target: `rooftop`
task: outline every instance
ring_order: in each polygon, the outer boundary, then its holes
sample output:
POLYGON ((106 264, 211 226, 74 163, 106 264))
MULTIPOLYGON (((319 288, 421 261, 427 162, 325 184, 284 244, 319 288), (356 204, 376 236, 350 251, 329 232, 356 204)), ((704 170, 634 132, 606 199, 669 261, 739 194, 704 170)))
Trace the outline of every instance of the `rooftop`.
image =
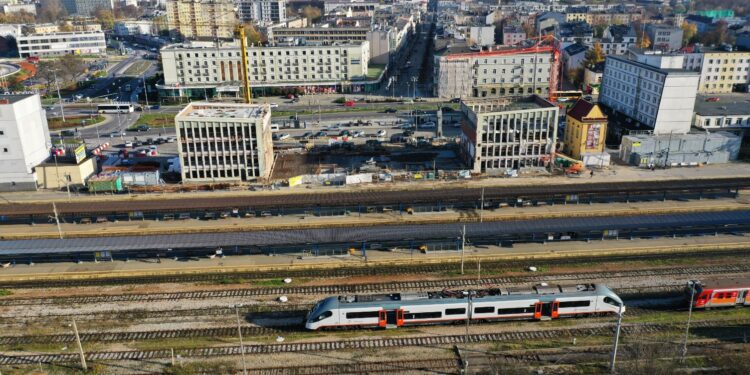
POLYGON ((696 114, 704 116, 738 115, 750 115, 750 94, 725 94, 721 95, 698 95, 696 98, 695 106, 694 110, 696 114), (708 98, 718 98, 718 101, 707 101, 708 98))
POLYGON ((471 110, 476 113, 497 112, 501 112, 549 108, 555 108, 556 106, 550 102, 536 95, 530 95, 532 96, 520 97, 502 98, 480 99, 466 100, 462 102, 471 110))
POLYGON ((668 74, 673 76, 675 75, 696 76, 701 73, 682 69, 662 68, 657 67, 626 58, 621 56, 609 55, 606 60, 612 59, 634 65, 639 67, 644 68, 657 72, 668 74))
POLYGON ((262 118, 266 111, 271 109, 266 105, 241 104, 221 103, 193 102, 184 108, 176 117, 177 119, 192 118, 262 118))
POLYGON ((27 93, 29 94, 14 94, 0 95, 0 104, 13 104, 20 101, 28 98, 29 97, 36 95, 37 94, 31 93, 27 93))

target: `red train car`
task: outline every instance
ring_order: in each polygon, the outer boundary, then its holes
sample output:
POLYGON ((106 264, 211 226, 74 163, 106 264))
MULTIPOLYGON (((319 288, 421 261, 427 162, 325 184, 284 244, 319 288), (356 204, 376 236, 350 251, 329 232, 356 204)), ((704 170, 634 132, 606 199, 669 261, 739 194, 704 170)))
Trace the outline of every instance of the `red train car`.
POLYGON ((688 298, 693 295, 693 307, 699 309, 705 309, 715 307, 744 306, 750 306, 750 278, 724 278, 720 279, 711 279, 699 281, 689 281, 685 291, 688 298), (693 287, 695 290, 693 294, 693 287))

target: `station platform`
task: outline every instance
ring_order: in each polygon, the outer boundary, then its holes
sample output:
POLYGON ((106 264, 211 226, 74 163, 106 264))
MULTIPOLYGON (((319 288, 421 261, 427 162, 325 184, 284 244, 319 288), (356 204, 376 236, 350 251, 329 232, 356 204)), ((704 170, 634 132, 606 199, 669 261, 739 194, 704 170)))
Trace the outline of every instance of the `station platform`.
POLYGON ((83 195, 69 194, 65 191, 6 192, 0 195, 0 206, 15 203, 44 203, 73 201, 78 202, 110 202, 114 200, 123 201, 143 201, 173 198, 190 199, 194 197, 221 197, 266 196, 294 194, 311 194, 348 191, 392 191, 449 188, 472 188, 493 187, 578 184, 588 182, 640 182, 691 179, 706 179, 750 177, 750 164, 739 162, 732 163, 692 167, 650 170, 630 166, 612 165, 600 170, 596 170, 593 176, 586 175, 581 177, 551 176, 508 178, 481 178, 466 180, 430 181, 422 180, 407 182, 337 186, 338 187, 308 185, 281 189, 252 191, 246 190, 206 191, 183 193, 171 193, 83 195))
POLYGON ((617 216, 625 216, 747 210, 750 206, 750 194, 743 193, 736 199, 729 198, 680 201, 637 202, 629 203, 559 204, 555 205, 524 207, 509 207, 483 210, 428 212, 410 214, 397 212, 385 213, 351 214, 344 216, 324 216, 292 215, 257 218, 229 218, 206 221, 196 219, 173 221, 140 220, 85 224, 75 224, 61 223, 59 229, 53 224, 17 225, 0 225, 0 240, 44 239, 65 238, 105 237, 136 235, 242 232, 273 230, 380 226, 385 225, 432 224, 466 222, 487 222, 540 219, 617 216))
MULTIPOLYGON (((302 254, 228 256, 224 258, 202 258, 190 261, 163 258, 158 261, 116 261, 102 262, 19 264, 0 269, 0 281, 92 279, 118 277, 155 276, 206 273, 223 273, 322 268, 351 267, 384 267, 409 264, 460 262, 462 252, 454 250, 421 252, 416 250, 400 249, 389 251, 368 250, 366 254, 361 251, 335 256, 313 256, 302 254)), ((688 254, 698 252, 750 249, 750 236, 718 235, 713 236, 642 239, 614 239, 585 242, 581 241, 566 241, 516 244, 512 248, 493 246, 477 248, 467 246, 464 256, 465 260, 472 263, 489 260, 529 260, 529 266, 542 259, 564 257, 630 255, 662 253, 688 254)))

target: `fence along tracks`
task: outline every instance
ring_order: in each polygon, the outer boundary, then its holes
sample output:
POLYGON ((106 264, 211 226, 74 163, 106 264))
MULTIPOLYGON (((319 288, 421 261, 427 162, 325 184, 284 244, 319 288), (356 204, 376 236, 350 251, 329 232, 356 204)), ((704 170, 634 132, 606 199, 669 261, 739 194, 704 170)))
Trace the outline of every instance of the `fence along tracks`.
POLYGON ((683 275, 687 276, 750 272, 750 265, 719 265, 715 266, 687 267, 588 273, 545 275, 537 275, 475 279, 459 279, 360 284, 266 288, 257 288, 205 291, 176 292, 170 293, 102 295, 62 297, 40 298, 5 298, 0 300, 4 306, 15 306, 53 304, 58 305, 111 303, 116 302, 144 302, 172 300, 222 298, 275 296, 284 295, 329 295, 374 293, 388 291, 415 290, 437 290, 447 288, 465 288, 490 285, 501 285, 543 282, 559 282, 598 279, 655 277, 683 275))
MULTIPOLYGON (((416 347, 442 346, 468 342, 472 343, 550 339, 557 339, 561 337, 577 337, 603 335, 611 336, 614 326, 591 328, 557 328, 553 329, 462 335, 427 336, 369 339, 254 345, 244 345, 245 354, 264 354, 331 351, 399 347, 416 347)), ((172 352, 168 348, 157 350, 109 351, 90 352, 86 354, 87 361, 148 360, 171 358, 172 352)), ((76 362, 80 359, 77 354, 54 354, 15 355, 0 355, 0 365, 15 365, 45 363, 57 363, 76 362)), ((222 346, 220 347, 206 347, 176 350, 173 354, 185 357, 210 357, 240 355, 240 346, 222 346)), ((622 331, 624 335, 657 333, 682 326, 673 324, 645 324, 623 326, 622 331)), ((750 320, 736 320, 732 321, 701 321, 693 322, 692 326, 696 328, 721 326, 746 325, 750 320)))

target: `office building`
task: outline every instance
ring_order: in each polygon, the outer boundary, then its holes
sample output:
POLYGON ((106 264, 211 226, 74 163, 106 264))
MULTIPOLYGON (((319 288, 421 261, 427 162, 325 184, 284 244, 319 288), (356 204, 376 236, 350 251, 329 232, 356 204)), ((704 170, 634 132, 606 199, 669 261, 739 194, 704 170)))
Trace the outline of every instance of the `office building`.
POLYGON ((694 70, 700 72, 700 81, 698 89, 698 93, 717 93, 748 92, 748 85, 750 82, 750 52, 746 51, 729 51, 701 48, 699 52, 686 55, 685 59, 691 63, 684 63, 686 69, 694 70))
POLYGON ((61 0, 61 2, 67 11, 69 15, 84 16, 92 16, 99 7, 107 10, 114 10, 114 0, 61 0))
POLYGON ((565 152, 573 158, 584 161, 585 165, 609 165, 609 155, 604 151, 607 125, 607 117, 597 105, 585 100, 580 100, 566 113, 566 123, 564 140, 565 148, 565 152))
POLYGON ((284 22, 286 21, 286 0, 239 0, 237 2, 238 16, 241 22, 256 22, 262 24, 270 24, 284 22))
POLYGON ((45 57, 56 57, 69 54, 91 54, 104 55, 106 52, 106 45, 105 34, 100 31, 78 31, 74 32, 58 32, 46 34, 32 34, 18 37, 17 42, 19 54, 22 59, 30 56, 45 57))
POLYGON ((486 173, 490 175, 511 175, 527 169, 547 166, 555 150, 558 113, 558 107, 550 102, 536 95, 504 99, 485 99, 462 101, 461 110, 470 121, 462 126, 460 155, 474 173, 486 173))
POLYGON ((631 25, 611 25, 604 30, 600 43, 600 44, 605 55, 625 55, 628 49, 636 44, 637 36, 635 31, 631 25))
POLYGON ((273 146, 270 125, 271 110, 269 105, 192 102, 175 116, 175 122, 183 182, 234 181, 248 181, 269 178, 273 163, 273 146))
POLYGON ((683 31, 680 27, 674 27, 669 25, 659 24, 646 24, 646 32, 651 41, 652 49, 664 51, 674 51, 678 50, 682 47, 683 31))
POLYGON ((434 58, 434 71, 433 78, 434 95, 443 98, 466 98, 499 97, 535 94, 546 96, 549 92, 550 68, 552 56, 550 52, 521 52, 516 48, 508 48, 496 46, 484 51, 474 50, 454 40, 447 41, 442 39, 438 39, 434 58), (442 48, 438 43, 443 43, 442 48))
MULTIPOLYGON (((356 44, 324 45, 304 45, 269 47, 254 47, 248 48, 250 84, 254 90, 261 90, 265 88, 303 88, 312 92, 326 88, 339 90, 344 86, 350 86, 355 80, 366 80, 368 76, 369 47, 367 41, 356 44)), ((160 50, 164 72, 164 85, 158 86, 164 95, 205 97, 215 95, 236 96, 239 92, 239 86, 242 79, 242 66, 239 47, 237 42, 221 44, 218 49, 214 43, 202 42, 166 46, 160 50)))
POLYGON ((37 190, 37 178, 35 167, 44 161, 50 154, 51 142, 45 112, 42 107, 40 98, 38 94, 22 94, 18 95, 0 95, 0 191, 37 190))
POLYGON ((231 0, 168 0, 166 4, 166 11, 168 28, 174 38, 213 40, 217 38, 228 39, 233 38, 236 21, 234 8, 236 4, 231 0))
POLYGON ((651 130, 656 134, 687 133, 690 127, 700 74, 682 69, 682 55, 673 57, 654 55, 641 55, 641 61, 636 61, 617 56, 607 56, 600 91, 599 102, 616 112, 620 113, 644 125, 645 130, 651 130))
POLYGON ((155 25, 151 20, 136 20, 132 19, 130 20, 119 20, 114 23, 113 31, 115 35, 122 36, 129 36, 144 35, 157 36, 157 31, 155 25))

